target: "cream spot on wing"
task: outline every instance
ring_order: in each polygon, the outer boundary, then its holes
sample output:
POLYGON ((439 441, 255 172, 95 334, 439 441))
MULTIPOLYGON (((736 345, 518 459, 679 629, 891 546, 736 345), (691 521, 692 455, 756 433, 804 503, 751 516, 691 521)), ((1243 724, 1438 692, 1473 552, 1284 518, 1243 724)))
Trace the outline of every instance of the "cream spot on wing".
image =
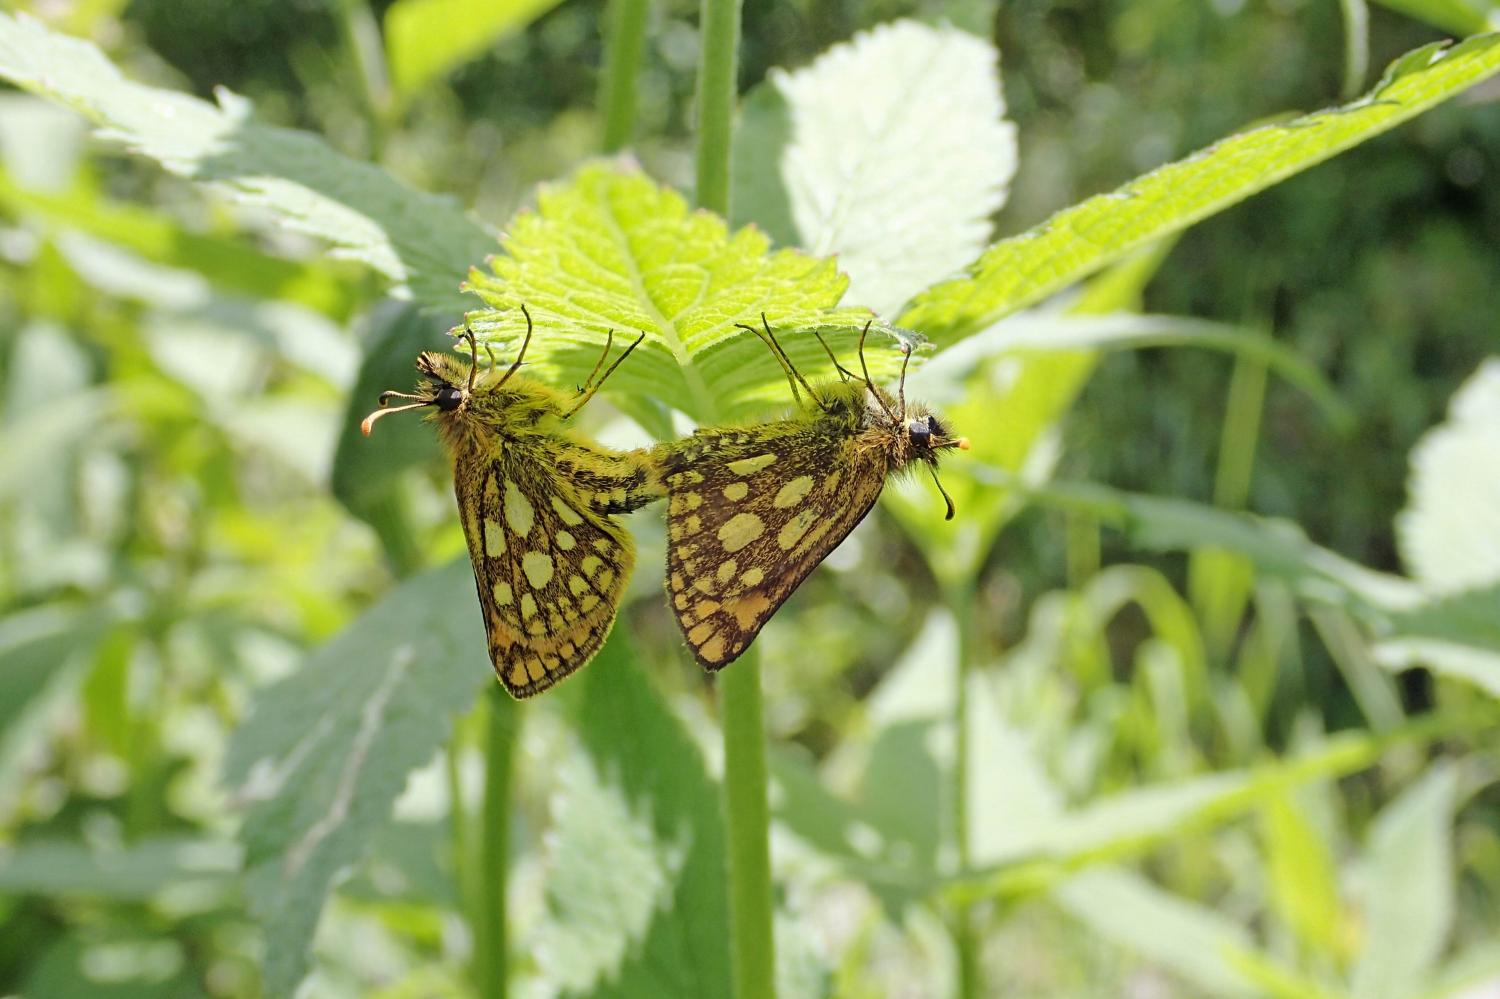
POLYGON ((686 636, 689 642, 695 646, 699 646, 705 642, 716 630, 715 625, 711 622, 703 622, 698 624, 688 631, 686 636))
POLYGON ((737 501, 742 500, 748 495, 748 484, 742 481, 731 483, 723 488, 722 493, 725 498, 732 501, 737 501))
POLYGON ((717 601, 709 599, 701 600, 694 606, 693 611, 694 616, 699 620, 705 619, 720 608, 721 604, 717 601))
POLYGON ((550 500, 550 504, 561 520, 569 526, 575 526, 583 522, 583 517, 556 496, 552 496, 550 500))
POLYGON ((598 538, 593 543, 592 547, 597 551, 601 553, 608 553, 611 549, 611 543, 609 539, 605 538, 598 538))
POLYGON ((533 597, 529 592, 521 595, 520 604, 520 609, 523 620, 532 618, 537 612, 537 605, 533 597))
POLYGON ((723 660, 725 652, 725 640, 722 633, 717 633, 697 648, 697 653, 705 662, 716 663, 723 660))
POLYGON ((554 539, 558 548, 564 551, 572 550, 576 545, 576 539, 572 534, 565 530, 558 530, 554 539))
POLYGON ((798 503, 806 496, 813 486, 812 476, 802 475, 791 480, 782 486, 773 500, 773 506, 782 509, 792 506, 798 503))
POLYGON ((725 602, 725 610, 734 616, 741 630, 748 631, 752 628, 763 613, 769 609, 771 605, 769 599, 760 593, 753 593, 725 602))
POLYGON ((741 576, 741 583, 748 587, 753 587, 758 585, 764 580, 764 571, 759 567, 752 567, 741 576))
POLYGON ((685 610, 689 602, 689 600, 686 594, 678 593, 674 598, 674 606, 679 610, 685 610))
POLYGON ((524 666, 520 661, 511 666, 508 672, 508 676, 509 682, 512 687, 519 688, 525 687, 528 683, 528 679, 526 670, 524 666))
POLYGON ((596 556, 591 555, 586 557, 580 562, 580 567, 586 577, 591 578, 599 571, 603 564, 602 560, 596 556))
POLYGON ((506 550, 504 531, 498 522, 487 518, 484 522, 484 549, 487 556, 496 557, 504 554, 506 550))
POLYGON ((580 596, 590 590, 589 583, 581 576, 575 574, 569 577, 568 584, 569 590, 576 596, 580 596))
POLYGON ((696 509, 703 504, 702 494, 695 492, 690 492, 685 495, 685 504, 686 510, 691 511, 696 509))
POLYGON ((783 526, 778 535, 777 542, 783 550, 790 550, 803 536, 817 519, 818 513, 815 508, 808 508, 799 512, 783 526))
POLYGON ((720 564, 716 572, 716 575, 720 583, 728 583, 735 575, 738 571, 737 561, 732 558, 720 564))
POLYGON ((776 455, 772 452, 759 455, 728 463, 726 467, 735 475, 744 476, 749 475, 764 469, 776 461, 776 455))
POLYGON ((534 657, 527 660, 526 665, 532 681, 539 681, 546 674, 542 663, 539 658, 534 657))
POLYGON ((585 613, 588 613, 600 604, 600 599, 596 594, 590 593, 580 599, 580 610, 585 613))
POLYGON ((493 598, 498 605, 505 606, 511 604, 513 600, 513 593, 510 584, 503 582, 497 582, 493 584, 492 591, 493 598))
POLYGON ((507 479, 505 483, 504 506, 504 517, 511 530, 523 538, 529 533, 534 521, 534 511, 530 503, 517 487, 514 481, 507 479))
POLYGON ((717 536, 722 543, 726 551, 732 553, 740 550, 759 538, 764 531, 764 524, 759 517, 751 513, 741 513, 732 518, 719 528, 717 536))
POLYGON ((527 552, 522 558, 522 569, 533 589, 539 590, 544 588, 552 578, 554 571, 554 563, 552 558, 544 553, 534 552, 527 552))
POLYGON ((546 624, 540 617, 536 617, 528 623, 527 630, 529 635, 536 636, 540 636, 544 634, 546 630, 546 624))
POLYGON ((613 569, 606 569, 598 575, 597 583, 601 589, 606 589, 610 588, 615 579, 615 575, 613 569))
POLYGON ((675 591, 680 591, 684 588, 685 584, 684 578, 680 572, 672 572, 670 579, 670 588, 675 591))

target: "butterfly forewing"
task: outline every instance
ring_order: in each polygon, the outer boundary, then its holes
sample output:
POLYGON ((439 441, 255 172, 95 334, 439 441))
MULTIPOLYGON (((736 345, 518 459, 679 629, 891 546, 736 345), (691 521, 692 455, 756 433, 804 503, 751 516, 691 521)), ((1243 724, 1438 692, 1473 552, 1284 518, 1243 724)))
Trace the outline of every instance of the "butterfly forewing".
POLYGON ((497 459, 477 461, 467 468, 461 457, 455 474, 456 492, 484 616, 492 662, 501 681, 518 698, 540 693, 588 661, 606 638, 635 558, 629 533, 597 510, 590 490, 580 490, 548 455, 522 455, 512 446, 497 459))
POLYGON ((817 565, 863 518, 880 495, 887 469, 883 452, 865 446, 844 420, 793 420, 740 429, 700 431, 687 441, 668 449, 662 461, 663 478, 669 490, 667 588, 674 613, 700 664, 713 671, 740 655, 775 611, 817 565))

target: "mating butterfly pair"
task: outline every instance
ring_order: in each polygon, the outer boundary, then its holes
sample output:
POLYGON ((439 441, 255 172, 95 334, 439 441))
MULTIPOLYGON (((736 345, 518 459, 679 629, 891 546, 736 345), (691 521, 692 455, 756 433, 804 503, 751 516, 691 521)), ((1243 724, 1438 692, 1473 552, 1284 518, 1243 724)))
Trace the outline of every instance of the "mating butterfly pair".
POLYGON ((905 367, 895 397, 875 385, 865 368, 861 335, 859 376, 835 363, 838 380, 814 387, 797 372, 769 329, 743 328, 761 337, 785 371, 799 405, 788 419, 742 427, 701 429, 684 440, 626 453, 602 448, 564 426, 646 334, 606 367, 612 337, 575 400, 518 373, 532 334, 531 318, 523 306, 528 329, 516 360, 502 374, 493 363, 481 371, 475 337, 466 330, 471 360, 425 351, 416 362, 423 377, 415 393, 385 392, 380 405, 398 397, 408 403, 372 413, 361 426, 367 435, 377 419, 394 412, 430 407, 454 466, 455 488, 496 674, 514 697, 536 695, 587 663, 606 638, 635 559, 630 534, 610 516, 668 499, 667 589, 678 623, 702 666, 716 671, 740 655, 783 601, 869 512, 889 475, 923 461, 935 475, 938 456, 950 448, 967 448, 924 406, 904 398, 905 367))

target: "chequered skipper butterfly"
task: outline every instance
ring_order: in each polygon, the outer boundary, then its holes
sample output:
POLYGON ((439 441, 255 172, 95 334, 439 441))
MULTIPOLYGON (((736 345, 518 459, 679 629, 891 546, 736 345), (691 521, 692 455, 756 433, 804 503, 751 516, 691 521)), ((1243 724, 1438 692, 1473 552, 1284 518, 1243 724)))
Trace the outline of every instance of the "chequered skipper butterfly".
POLYGON ((563 424, 580 409, 643 338, 644 334, 600 374, 613 336, 575 400, 517 373, 532 335, 531 317, 522 305, 528 329, 515 362, 501 374, 493 363, 481 372, 474 334, 465 329, 471 356, 469 364, 448 353, 423 352, 416 362, 423 377, 415 393, 387 391, 379 397, 382 408, 393 398, 411 400, 405 405, 372 412, 361 425, 367 436, 376 420, 391 413, 429 407, 453 462, 456 496, 483 612, 493 669, 516 699, 538 694, 587 663, 606 638, 635 558, 631 535, 608 515, 633 510, 662 496, 649 453, 608 451, 564 429, 563 424))
MULTIPOLYGON (((789 419, 747 427, 702 429, 683 441, 659 446, 656 454, 669 495, 667 589, 673 612, 699 663, 713 671, 737 659, 774 612, 872 508, 888 476, 922 461, 935 474, 940 453, 952 448, 968 449, 967 439, 954 437, 927 406, 904 399, 905 364, 895 397, 871 382, 863 352, 868 323, 859 341, 860 377, 844 369, 830 351, 839 379, 817 386, 810 385, 794 368, 763 317, 764 333, 747 325, 740 327, 761 337, 785 371, 799 410, 789 419)), ((951 520, 954 505, 938 482, 951 520)))

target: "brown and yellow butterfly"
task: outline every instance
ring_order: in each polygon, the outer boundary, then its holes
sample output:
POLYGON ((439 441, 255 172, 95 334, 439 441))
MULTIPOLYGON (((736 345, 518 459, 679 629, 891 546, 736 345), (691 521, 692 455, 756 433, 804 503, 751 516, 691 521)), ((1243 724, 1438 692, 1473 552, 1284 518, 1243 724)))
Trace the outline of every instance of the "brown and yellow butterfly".
POLYGON ((482 607, 493 668, 508 691, 517 699, 537 694, 586 664, 607 637, 635 558, 631 536, 609 516, 631 510, 662 496, 648 452, 614 452, 597 445, 563 427, 643 338, 644 334, 600 374, 613 337, 574 400, 518 373, 532 336, 531 318, 523 305, 528 330, 515 362, 501 374, 493 363, 481 371, 475 337, 467 328, 460 336, 469 342, 470 363, 448 353, 423 352, 415 364, 423 376, 415 393, 382 392, 382 408, 393 398, 409 400, 408 404, 371 413, 361 425, 366 435, 384 415, 428 407, 452 460, 457 501, 482 607))
MULTIPOLYGON (((789 419, 746 427, 701 429, 683 441, 659 446, 655 453, 669 495, 666 585, 672 609, 698 661, 709 670, 722 668, 740 655, 775 611, 872 508, 889 475, 924 462, 935 476, 939 455, 951 448, 968 449, 967 439, 955 437, 925 405, 904 399, 905 365, 894 397, 871 381, 863 352, 868 323, 859 341, 860 377, 846 370, 832 356, 839 380, 816 386, 806 383, 777 343, 763 315, 764 334, 748 325, 740 327, 761 337, 785 371, 799 410, 789 419)), ((952 501, 943 493, 950 520, 954 513, 952 501)))

